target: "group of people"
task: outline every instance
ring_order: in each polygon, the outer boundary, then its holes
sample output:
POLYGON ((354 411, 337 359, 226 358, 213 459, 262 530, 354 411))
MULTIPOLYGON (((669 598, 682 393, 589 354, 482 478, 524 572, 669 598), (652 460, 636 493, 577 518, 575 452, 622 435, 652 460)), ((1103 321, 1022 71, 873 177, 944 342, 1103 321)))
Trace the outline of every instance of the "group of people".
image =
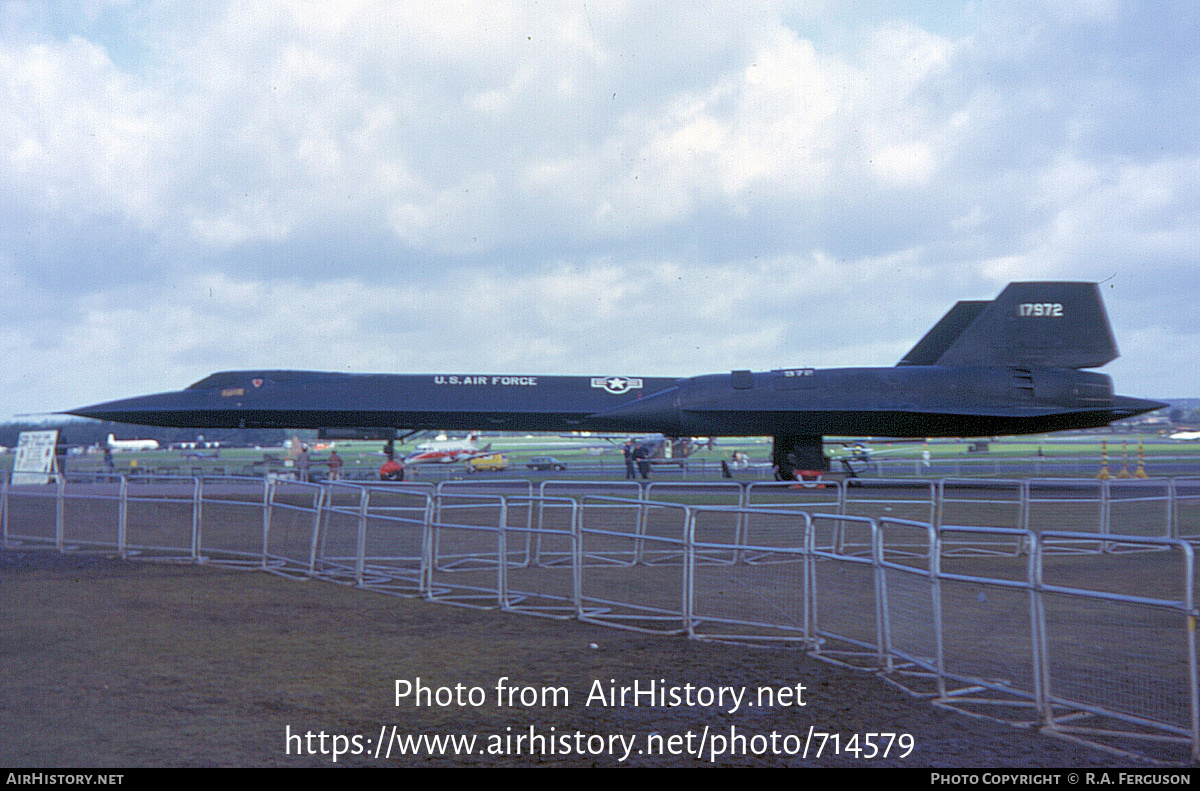
MULTIPOLYGON (((635 480, 639 475, 643 479, 649 479, 651 470, 650 451, 629 439, 623 448, 627 480, 635 480)), ((379 471, 379 479, 385 481, 403 481, 405 477, 405 466, 395 459, 393 442, 389 442, 384 447, 385 460, 379 471)), ((299 481, 311 481, 311 470, 314 460, 310 457, 308 445, 303 445, 295 461, 299 481)), ((339 481, 343 463, 342 459, 334 449, 324 462, 329 468, 328 481, 339 481)))
MULTIPOLYGON (((307 482, 311 480, 311 467, 315 460, 310 458, 308 445, 304 444, 301 448, 296 458, 295 463, 298 479, 307 482)), ((328 480, 333 481, 339 480, 344 460, 337 454, 336 450, 332 450, 330 456, 323 461, 329 468, 328 480)))
MULTIPOLYGON (((379 471, 379 479, 385 481, 403 481, 405 477, 405 466, 395 459, 393 442, 389 442, 384 449, 386 458, 379 471)), ((306 482, 311 480, 311 468, 314 463, 322 463, 311 458, 308 447, 305 443, 301 448, 295 460, 295 464, 298 479, 306 482)), ((336 451, 332 450, 329 457, 322 462, 329 467, 328 480, 334 481, 340 480, 343 460, 336 451)))
POLYGON ((623 449, 626 471, 625 480, 635 480, 639 472, 642 479, 649 479, 651 470, 650 453, 646 448, 636 444, 632 439, 625 443, 623 449))

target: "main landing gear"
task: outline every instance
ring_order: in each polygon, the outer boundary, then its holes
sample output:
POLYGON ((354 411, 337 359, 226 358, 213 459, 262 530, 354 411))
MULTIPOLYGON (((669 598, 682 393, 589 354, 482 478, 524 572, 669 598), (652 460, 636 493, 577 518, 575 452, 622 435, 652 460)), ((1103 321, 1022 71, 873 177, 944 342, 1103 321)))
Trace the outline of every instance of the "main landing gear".
POLYGON ((797 480, 797 473, 804 472, 824 473, 830 470, 829 459, 824 455, 823 438, 818 435, 790 435, 786 436, 775 436, 772 453, 772 461, 776 471, 776 480, 791 481, 797 480))

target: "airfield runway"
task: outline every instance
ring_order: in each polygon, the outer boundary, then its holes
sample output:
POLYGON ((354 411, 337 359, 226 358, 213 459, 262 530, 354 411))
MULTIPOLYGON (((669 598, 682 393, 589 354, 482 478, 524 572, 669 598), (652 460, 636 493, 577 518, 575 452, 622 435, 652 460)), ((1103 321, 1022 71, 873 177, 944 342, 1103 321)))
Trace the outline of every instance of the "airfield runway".
POLYGON ((630 632, 589 624, 435 604, 315 581, 300 581, 224 567, 122 561, 99 554, 60 554, 49 549, 0 551, 0 610, 7 629, 0 667, 0 763, 19 766, 329 766, 337 743, 343 746, 337 765, 452 766, 671 766, 1128 767, 1134 760, 1013 727, 951 713, 902 692, 870 673, 834 666, 788 648, 759 649, 630 632), (635 685, 772 693, 803 688, 788 704, 733 708, 725 701, 680 706, 643 698, 642 705, 613 705, 594 693, 635 685), (471 755, 446 746, 401 756, 398 737, 475 736, 471 755), (912 742, 896 739, 887 756, 866 757, 866 734, 908 734, 912 742), (857 735, 856 750, 815 754, 813 735, 836 734, 844 745, 857 735), (434 690, 426 706, 396 699, 397 681, 434 690), (497 700, 501 686, 557 695, 553 700, 497 700), (376 758, 375 745, 386 737, 394 754, 376 758), (479 690, 480 698, 456 699, 454 692, 479 690))

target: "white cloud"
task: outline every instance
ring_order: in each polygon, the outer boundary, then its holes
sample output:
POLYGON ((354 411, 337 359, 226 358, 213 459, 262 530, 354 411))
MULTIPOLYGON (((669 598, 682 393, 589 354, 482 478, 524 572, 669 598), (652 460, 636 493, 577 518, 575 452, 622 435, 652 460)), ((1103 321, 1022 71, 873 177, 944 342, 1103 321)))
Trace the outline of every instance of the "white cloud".
POLYGON ((172 126, 159 98, 116 69, 102 48, 74 35, 62 43, 0 45, 0 88, 7 98, 0 106, 0 170, 4 190, 35 210, 52 214, 117 214, 145 228, 163 219, 161 154, 172 142, 162 134, 172 126))
MULTIPOLYGON (((216 368, 258 365, 390 370, 626 371, 651 375, 791 364, 891 364, 957 299, 990 297, 1012 278, 1114 279, 1110 297, 1117 330, 1165 343, 1194 344, 1196 278, 1200 61, 1192 45, 1198 14, 1185 4, 1157 14, 1117 2, 965 4, 913 11, 823 3, 728 6, 464 2, 441 6, 360 2, 82 3, 53 12, 12 4, 0 46, 0 277, 9 305, 0 314, 0 345, 11 361, 0 411, 30 411, 184 384, 216 368), (57 385, 33 373, 45 369, 80 372, 57 385)), ((1167 357, 1128 368, 1143 380, 1123 392, 1188 392, 1186 377, 1167 357)))

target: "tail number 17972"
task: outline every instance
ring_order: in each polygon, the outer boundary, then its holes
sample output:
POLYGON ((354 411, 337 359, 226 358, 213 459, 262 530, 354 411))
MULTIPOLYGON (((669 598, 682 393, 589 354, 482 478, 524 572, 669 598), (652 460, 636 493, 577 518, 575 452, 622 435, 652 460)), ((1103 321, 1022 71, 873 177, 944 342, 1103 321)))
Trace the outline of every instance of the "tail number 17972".
POLYGON ((1018 306, 1018 315, 1022 317, 1062 317, 1064 314, 1064 309, 1062 303, 1020 303, 1018 306))

